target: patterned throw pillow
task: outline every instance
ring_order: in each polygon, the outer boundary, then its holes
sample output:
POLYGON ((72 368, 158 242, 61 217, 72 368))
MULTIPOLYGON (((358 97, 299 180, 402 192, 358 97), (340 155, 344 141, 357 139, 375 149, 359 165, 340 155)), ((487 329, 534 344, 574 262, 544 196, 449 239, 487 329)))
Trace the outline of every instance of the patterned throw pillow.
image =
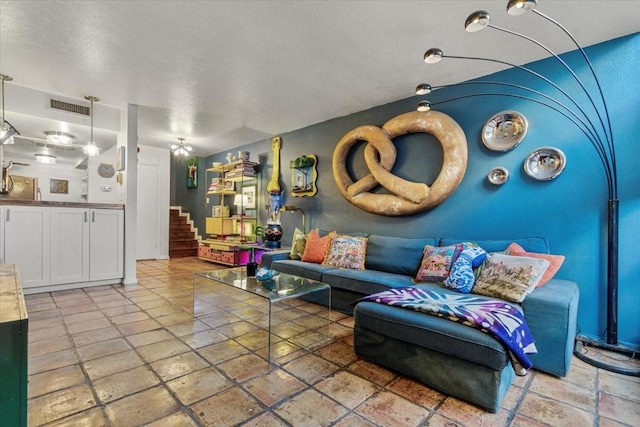
POLYGON ((297 228, 295 228, 293 235, 290 254, 289 253, 289 258, 292 259, 297 260, 301 259, 302 255, 304 254, 304 250, 306 245, 307 235, 303 232, 297 228))
POLYGON ((365 270, 365 262, 366 250, 368 238, 364 237, 356 237, 344 235, 334 235, 326 256, 322 264, 342 268, 365 270))
POLYGON ((536 286, 541 279, 549 264, 547 260, 537 258, 505 255, 503 254, 495 253, 488 255, 486 263, 477 279, 475 284, 472 289, 473 293, 520 303, 536 286))
POLYGON ((518 244, 514 242, 510 244, 506 251, 508 255, 519 256, 524 256, 536 258, 546 259, 550 264, 536 287, 540 287, 547 283, 555 275, 562 265, 565 259, 564 255, 554 255, 548 254, 527 252, 518 244))
POLYGON ((487 255, 486 251, 474 243, 466 242, 462 244, 464 248, 455 262, 448 277, 444 281, 444 285, 449 288, 462 293, 469 293, 474 285, 475 279, 473 268, 479 266, 485 260, 487 255))
POLYGON ((447 246, 438 247, 426 245, 423 250, 423 256, 422 261, 414 282, 442 282, 448 277, 452 266, 458 257, 463 248, 463 244, 455 244, 447 246))
POLYGON ((332 239, 337 233, 334 231, 323 237, 320 236, 317 230, 312 230, 307 236, 306 243, 302 258, 302 261, 321 264, 323 262, 332 239))

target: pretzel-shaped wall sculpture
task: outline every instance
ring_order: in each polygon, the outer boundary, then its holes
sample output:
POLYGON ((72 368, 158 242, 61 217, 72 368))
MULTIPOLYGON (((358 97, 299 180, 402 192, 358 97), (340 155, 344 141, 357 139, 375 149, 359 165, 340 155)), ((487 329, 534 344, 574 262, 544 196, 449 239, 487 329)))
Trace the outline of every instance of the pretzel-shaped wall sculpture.
POLYGON ((443 202, 457 187, 462 180, 466 170, 468 155, 467 141, 464 132, 455 120, 443 113, 431 110, 426 112, 410 112, 394 117, 386 123, 381 128, 369 125, 361 126, 350 131, 339 141, 333 154, 332 165, 334 179, 339 190, 345 199, 357 207, 371 213, 388 216, 397 216, 410 215, 430 209, 443 202), (436 137, 442 146, 444 155, 443 164, 439 174, 431 187, 424 183, 415 183, 396 176, 390 172, 396 160, 396 148, 391 140, 401 135, 418 132, 429 133, 436 137), (346 169, 346 161, 349 151, 359 140, 368 142, 364 150, 364 158, 370 173, 354 183, 346 169), (369 192, 378 185, 381 185, 392 194, 369 192))

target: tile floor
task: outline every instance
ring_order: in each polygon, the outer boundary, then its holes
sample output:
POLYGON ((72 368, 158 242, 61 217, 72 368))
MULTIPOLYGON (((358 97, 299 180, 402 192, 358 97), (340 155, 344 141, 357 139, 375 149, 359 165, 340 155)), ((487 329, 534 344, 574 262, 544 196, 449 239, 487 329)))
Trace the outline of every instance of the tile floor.
POLYGON ((640 426, 640 378, 619 375, 597 369, 575 358, 569 375, 563 380, 535 371, 514 381, 498 413, 492 414, 356 357, 352 345, 352 317, 333 312, 327 326, 327 312, 318 306, 296 301, 281 307, 275 315, 274 363, 270 368, 266 360, 265 301, 249 298, 242 292, 229 287, 220 288, 220 301, 210 314, 194 319, 191 313, 192 273, 220 267, 188 258, 165 261, 138 262, 138 286, 106 286, 26 296, 30 320, 29 347, 29 426, 252 426, 545 426, 640 426), (298 348, 290 338, 317 327, 332 335, 333 341, 311 351, 298 348))

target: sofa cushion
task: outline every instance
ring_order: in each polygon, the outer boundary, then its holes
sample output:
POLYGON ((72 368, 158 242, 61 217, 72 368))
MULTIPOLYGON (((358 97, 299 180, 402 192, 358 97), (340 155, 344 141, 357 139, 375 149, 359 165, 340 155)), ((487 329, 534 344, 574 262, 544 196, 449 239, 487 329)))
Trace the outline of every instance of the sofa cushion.
POLYGON ((323 273, 336 269, 336 267, 326 266, 320 264, 305 262, 298 260, 274 260, 269 267, 280 272, 307 278, 313 280, 322 281, 323 273))
POLYGON ((344 235, 334 235, 329 246, 329 248, 322 264, 336 267, 363 270, 365 269, 365 262, 367 243, 367 237, 355 237, 344 235))
POLYGON ((442 282, 448 277, 452 267, 463 248, 463 244, 455 244, 447 246, 437 247, 429 245, 425 246, 423 252, 423 256, 419 270, 415 277, 415 282, 442 282))
POLYGON ((290 255, 289 256, 290 259, 301 259, 302 255, 303 255, 306 243, 307 236, 304 232, 297 228, 295 228, 292 239, 290 255))
POLYGON ((485 266, 472 289, 473 293, 520 303, 536 286, 550 263, 546 260, 536 258, 512 256, 496 253, 488 255, 485 266))
POLYGON ((422 259, 423 249, 426 245, 436 246, 436 239, 432 238, 422 238, 416 239, 395 237, 378 235, 370 235, 368 239, 366 260, 365 264, 366 270, 374 270, 405 275, 412 277, 416 275, 422 259))
POLYGON ((334 269, 324 272, 322 277, 322 281, 334 288, 344 289, 364 295, 368 295, 386 290, 390 288, 412 286, 411 277, 392 273, 370 270, 334 269))
POLYGON ((545 254, 525 251, 521 246, 516 243, 512 243, 507 249, 507 254, 517 256, 521 256, 545 259, 549 262, 549 266, 543 275, 536 287, 539 287, 545 284, 553 278, 562 265, 565 259, 564 255, 559 255, 545 254))
MULTIPOLYGON (((527 251, 541 253, 549 253, 549 246, 547 240, 541 237, 535 237, 531 238, 516 239, 502 240, 471 240, 486 251, 491 252, 505 251, 510 244, 514 242, 518 244, 527 251)), ((452 238, 446 237, 448 238, 441 238, 437 246, 445 246, 457 243, 462 243, 471 239, 464 239, 452 238)))

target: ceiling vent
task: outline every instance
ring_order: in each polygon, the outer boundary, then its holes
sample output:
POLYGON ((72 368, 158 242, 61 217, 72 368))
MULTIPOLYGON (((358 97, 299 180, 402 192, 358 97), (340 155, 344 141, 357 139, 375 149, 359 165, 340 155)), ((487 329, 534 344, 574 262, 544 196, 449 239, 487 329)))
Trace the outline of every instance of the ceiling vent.
POLYGON ((67 102, 54 99, 50 99, 50 108, 54 109, 73 113, 78 114, 85 116, 90 116, 90 108, 85 106, 74 104, 67 102))
POLYGON ((57 145, 52 144, 44 142, 35 141, 34 144, 37 147, 45 147, 57 150, 66 151, 76 151, 77 149, 75 146, 57 145))

